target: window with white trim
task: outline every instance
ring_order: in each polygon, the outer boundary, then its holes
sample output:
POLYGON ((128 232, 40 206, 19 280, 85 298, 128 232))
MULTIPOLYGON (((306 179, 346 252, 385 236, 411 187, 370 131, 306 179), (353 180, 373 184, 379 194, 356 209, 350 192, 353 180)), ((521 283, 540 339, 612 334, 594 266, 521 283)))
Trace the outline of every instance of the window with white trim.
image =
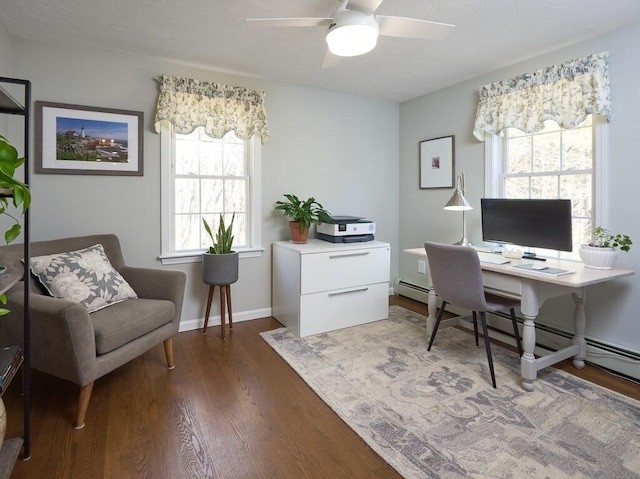
POLYGON ((204 218, 215 233, 219 220, 219 215, 223 214, 227 225, 234 216, 234 251, 239 251, 242 257, 257 255, 261 253, 260 234, 260 142, 254 139, 244 141, 237 138, 233 132, 229 132, 221 139, 212 138, 205 134, 201 126, 189 134, 176 134, 169 124, 161 128, 162 186, 162 264, 197 261, 211 241, 203 225, 204 218))
POLYGON ((604 121, 600 121, 597 116, 589 115, 577 128, 563 129, 553 121, 546 121, 544 129, 536 133, 528 134, 514 128, 507 128, 501 136, 488 140, 487 162, 487 196, 509 198, 530 198, 543 199, 568 198, 572 200, 573 252, 560 252, 535 248, 538 255, 578 260, 579 245, 588 242, 595 224, 601 224, 602 213, 598 207, 600 199, 596 192, 602 194, 601 188, 595 188, 602 183, 602 178, 596 178, 596 171, 603 177, 605 172, 598 166, 604 163, 602 159, 604 149, 600 143, 604 143, 604 121))

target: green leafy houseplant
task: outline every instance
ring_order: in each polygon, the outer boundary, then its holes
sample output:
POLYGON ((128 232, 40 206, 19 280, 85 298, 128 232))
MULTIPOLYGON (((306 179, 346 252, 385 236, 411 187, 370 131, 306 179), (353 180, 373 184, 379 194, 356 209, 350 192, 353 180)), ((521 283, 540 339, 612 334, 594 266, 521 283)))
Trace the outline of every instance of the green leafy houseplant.
POLYGON ((625 252, 629 252, 632 244, 632 241, 628 235, 618 234, 611 234, 608 230, 601 226, 597 226, 594 231, 592 242, 589 243, 589 246, 618 249, 625 252))
POLYGON ((21 209, 23 214, 29 207, 31 202, 31 198, 28 186, 14 178, 15 170, 24 163, 25 159, 18 157, 18 153, 16 148, 8 142, 6 138, 0 135, 0 215, 5 215, 11 218, 15 222, 4 234, 6 244, 10 243, 20 235, 21 227, 19 220, 7 211, 9 204, 9 198, 11 198, 13 206, 21 209))
POLYGON ((212 241, 212 246, 210 246, 208 252, 211 254, 227 254, 231 252, 234 239, 233 232, 233 225, 235 217, 235 212, 234 212, 230 223, 228 227, 225 225, 224 216, 220 213, 218 226, 215 236, 210 226, 203 217, 203 221, 205 229, 212 241))
POLYGON ((301 232, 306 232, 311 224, 317 224, 331 221, 331 216, 329 212, 325 210, 323 206, 312 197, 304 201, 300 200, 295 194, 284 194, 286 201, 276 201, 276 205, 275 209, 281 211, 287 216, 291 218, 291 221, 299 223, 301 232))
MULTIPOLYGON (((12 219, 14 223, 4 234, 5 241, 8 245, 19 236, 21 232, 21 226, 19 220, 13 215, 7 211, 9 207, 9 198, 11 198, 13 206, 17 208, 21 208, 23 214, 29 208, 31 201, 30 191, 26 185, 14 178, 15 170, 24 163, 25 159, 18 156, 17 149, 12 145, 8 141, 4 136, 0 135, 0 215, 5 215, 12 219)), ((7 298, 5 294, 0 294, 0 304, 6 304, 7 298)), ((10 310, 0 307, 0 316, 8 314, 10 310)))

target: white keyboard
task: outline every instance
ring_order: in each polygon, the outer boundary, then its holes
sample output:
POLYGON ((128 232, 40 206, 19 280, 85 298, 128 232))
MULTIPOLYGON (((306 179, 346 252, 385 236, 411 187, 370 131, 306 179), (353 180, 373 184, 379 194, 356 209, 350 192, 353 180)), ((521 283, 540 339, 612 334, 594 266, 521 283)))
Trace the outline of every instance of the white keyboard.
POLYGON ((509 263, 509 259, 503 257, 502 255, 487 253, 478 252, 478 255, 480 262, 495 264, 504 264, 509 263))

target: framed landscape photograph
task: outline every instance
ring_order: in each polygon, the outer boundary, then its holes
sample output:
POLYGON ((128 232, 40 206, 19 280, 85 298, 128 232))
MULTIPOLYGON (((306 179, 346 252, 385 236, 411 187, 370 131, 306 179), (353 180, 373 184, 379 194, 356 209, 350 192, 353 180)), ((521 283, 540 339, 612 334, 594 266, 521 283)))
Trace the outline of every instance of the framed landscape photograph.
POLYGON ((452 188, 454 185, 454 135, 421 141, 419 144, 419 185, 421 189, 442 188, 452 188))
POLYGON ((37 101, 36 106, 36 148, 35 173, 143 176, 143 112, 37 101))

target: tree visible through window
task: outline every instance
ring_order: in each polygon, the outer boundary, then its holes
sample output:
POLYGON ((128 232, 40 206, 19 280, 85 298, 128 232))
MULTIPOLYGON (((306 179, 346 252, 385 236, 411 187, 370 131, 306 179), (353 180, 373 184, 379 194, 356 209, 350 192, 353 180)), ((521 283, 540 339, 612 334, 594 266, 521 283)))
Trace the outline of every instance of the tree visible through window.
MULTIPOLYGON (((573 253, 560 252, 560 257, 576 259, 580 244, 587 242, 591 236, 594 200, 593 195, 594 170, 593 133, 592 118, 590 114, 576 129, 562 129, 554 121, 547 121, 543 130, 533 134, 526 134, 514 128, 507 128, 504 137, 504 150, 501 179, 501 195, 506 198, 535 198, 539 199, 556 198, 568 198, 572 200, 573 253)), ((548 256, 556 253, 542 250, 541 254, 548 256)))

